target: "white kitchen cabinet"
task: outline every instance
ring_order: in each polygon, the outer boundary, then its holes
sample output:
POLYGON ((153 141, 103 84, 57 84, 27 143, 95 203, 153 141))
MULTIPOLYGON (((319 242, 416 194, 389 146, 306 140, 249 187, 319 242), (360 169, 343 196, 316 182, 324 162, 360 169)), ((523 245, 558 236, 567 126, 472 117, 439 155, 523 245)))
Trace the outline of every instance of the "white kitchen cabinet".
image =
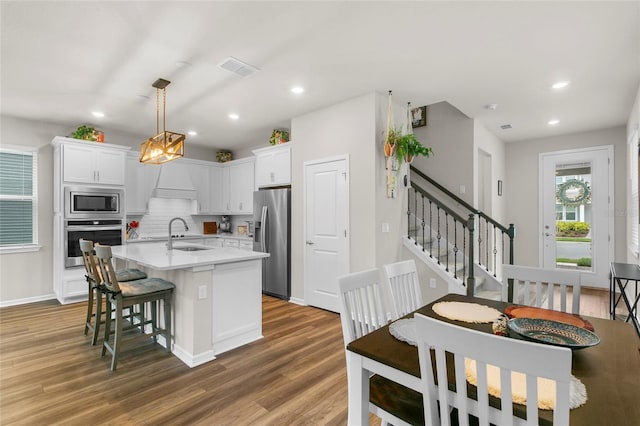
POLYGON ((253 210, 254 174, 254 159, 248 160, 236 163, 229 166, 229 203, 231 212, 242 214, 251 214, 253 210))
MULTIPOLYGON (((62 147, 63 168, 62 166, 63 181, 68 182, 90 184, 125 185, 125 151, 120 147, 115 149, 95 142, 81 142, 79 143, 65 143, 62 147)), ((126 146, 126 150, 131 149, 126 146)))
POLYGON ((204 245, 205 245, 217 248, 222 248, 224 245, 224 239, 222 238, 214 237, 204 238, 204 245))
POLYGON ((234 238, 224 238, 224 242, 222 246, 227 247, 240 248, 240 249, 252 251, 253 249, 253 241, 244 239, 234 238))
POLYGON ((253 241, 240 240, 239 244, 239 248, 242 249, 252 251, 253 249, 253 241))
POLYGON ((258 149, 253 151, 255 158, 255 187, 262 188, 287 185, 291 185, 291 148, 289 143, 258 149))
POLYGON ((125 182, 125 207, 128 215, 142 215, 148 212, 148 203, 158 177, 160 169, 157 165, 149 165, 140 163, 139 158, 137 153, 130 153, 127 157, 126 161, 125 182))
POLYGON ((206 165, 196 164, 192 164, 188 166, 194 188, 196 192, 197 202, 197 214, 213 214, 212 189, 211 180, 212 167, 206 165))
POLYGON ((210 170, 211 176, 211 199, 212 209, 214 213, 222 214, 226 214, 227 210, 229 194, 228 169, 222 165, 215 164, 210 170))
POLYGON ((254 170, 254 158, 235 160, 212 169, 212 187, 214 192, 212 195, 212 201, 214 213, 221 214, 251 214, 253 210, 254 170))

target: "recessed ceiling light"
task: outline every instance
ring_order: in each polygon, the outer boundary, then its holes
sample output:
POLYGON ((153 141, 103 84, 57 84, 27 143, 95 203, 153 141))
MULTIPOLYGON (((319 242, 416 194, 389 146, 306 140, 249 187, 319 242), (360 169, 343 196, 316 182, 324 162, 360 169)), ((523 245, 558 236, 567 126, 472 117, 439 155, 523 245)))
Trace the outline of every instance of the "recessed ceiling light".
POLYGON ((191 136, 196 136, 198 133, 195 131, 188 131, 188 134, 191 136))
POLYGON ((560 89, 567 87, 569 85, 569 81, 558 81, 552 85, 552 88, 557 90, 560 89))
POLYGON ((230 113, 228 116, 229 118, 233 120, 237 120, 239 119, 239 115, 235 113, 230 113))
POLYGON ((548 125, 554 126, 555 125, 559 124, 559 120, 555 119, 551 119, 553 120, 548 121, 548 125))
POLYGON ((494 104, 489 104, 485 105, 485 108, 489 110, 496 110, 498 106, 498 104, 492 103, 494 104))
POLYGON ((177 68, 188 67, 192 65, 188 62, 184 61, 177 61, 175 64, 177 68))
POLYGON ((92 111, 92 115, 96 117, 103 117, 106 115, 103 112, 95 111, 93 113, 92 111))
POLYGON ((295 94, 300 94, 304 92, 304 88, 300 86, 295 86, 291 88, 291 92, 295 94))

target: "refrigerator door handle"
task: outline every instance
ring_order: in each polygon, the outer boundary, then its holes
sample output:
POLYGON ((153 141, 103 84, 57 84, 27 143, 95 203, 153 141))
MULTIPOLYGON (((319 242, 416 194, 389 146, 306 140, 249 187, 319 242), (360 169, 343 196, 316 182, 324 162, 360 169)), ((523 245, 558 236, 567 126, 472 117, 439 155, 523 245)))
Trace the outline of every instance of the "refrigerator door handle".
POLYGON ((267 252, 266 245, 266 239, 267 217, 267 207, 266 205, 262 207, 261 218, 261 251, 263 252, 267 252))

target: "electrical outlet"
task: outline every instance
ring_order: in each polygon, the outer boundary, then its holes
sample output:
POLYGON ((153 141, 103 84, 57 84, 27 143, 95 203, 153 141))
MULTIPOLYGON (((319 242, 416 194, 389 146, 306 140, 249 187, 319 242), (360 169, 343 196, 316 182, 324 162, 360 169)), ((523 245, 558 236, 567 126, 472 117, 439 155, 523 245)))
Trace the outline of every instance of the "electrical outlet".
POLYGON ((202 300, 207 298, 207 286, 205 285, 200 285, 198 288, 198 299, 202 300))
POLYGON ((390 229, 389 223, 382 223, 382 232, 384 233, 388 233, 390 229))
POLYGON ((436 283, 436 279, 434 278, 430 278, 430 288, 436 288, 437 284, 436 283))
POLYGON ((459 185, 459 194, 463 195, 464 194, 466 193, 466 189, 465 185, 459 185))

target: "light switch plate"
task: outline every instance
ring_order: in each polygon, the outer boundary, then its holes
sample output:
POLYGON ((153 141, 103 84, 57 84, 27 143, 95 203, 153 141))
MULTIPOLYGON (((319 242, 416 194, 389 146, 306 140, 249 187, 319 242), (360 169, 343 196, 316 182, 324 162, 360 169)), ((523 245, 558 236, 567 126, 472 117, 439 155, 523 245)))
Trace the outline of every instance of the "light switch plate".
POLYGON ((207 286, 205 285, 200 285, 198 288, 198 299, 202 300, 207 298, 207 286))

